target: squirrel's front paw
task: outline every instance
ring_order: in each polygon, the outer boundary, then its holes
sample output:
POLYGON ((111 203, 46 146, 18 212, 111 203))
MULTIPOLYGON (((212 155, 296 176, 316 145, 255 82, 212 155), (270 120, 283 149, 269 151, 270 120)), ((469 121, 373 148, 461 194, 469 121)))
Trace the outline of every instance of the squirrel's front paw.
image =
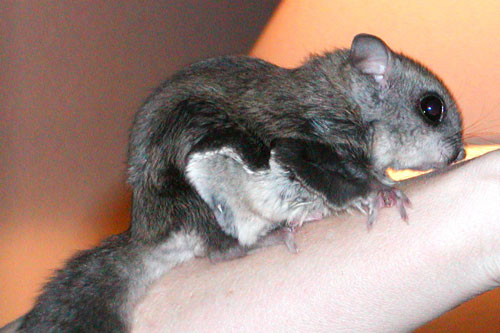
POLYGON ((368 206, 368 215, 369 215, 367 223, 368 228, 371 228, 377 218, 379 209, 383 208, 396 206, 399 211, 401 217, 404 221, 408 222, 408 215, 406 209, 411 207, 411 203, 407 196, 400 190, 392 187, 387 187, 383 186, 385 187, 375 190, 369 201, 368 206))

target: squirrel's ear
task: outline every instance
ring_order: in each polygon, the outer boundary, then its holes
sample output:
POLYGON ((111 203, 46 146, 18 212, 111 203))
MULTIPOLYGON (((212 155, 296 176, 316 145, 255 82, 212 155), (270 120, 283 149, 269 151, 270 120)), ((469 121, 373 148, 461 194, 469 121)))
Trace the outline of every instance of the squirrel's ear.
POLYGON ((382 40, 375 36, 367 34, 357 34, 353 40, 349 57, 354 67, 358 69, 361 73, 372 76, 377 83, 384 84, 386 82, 391 70, 391 56, 392 52, 386 44, 382 40))

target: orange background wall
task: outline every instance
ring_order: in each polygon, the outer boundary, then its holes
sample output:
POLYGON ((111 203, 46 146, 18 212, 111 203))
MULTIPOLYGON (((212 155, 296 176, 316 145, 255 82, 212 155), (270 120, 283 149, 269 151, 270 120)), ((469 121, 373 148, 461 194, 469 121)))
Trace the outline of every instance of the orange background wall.
MULTIPOLYGON (((36 292, 48 275, 76 250, 90 247, 105 235, 125 229, 128 223, 129 193, 125 183, 126 140, 133 113, 142 101, 161 80, 187 63, 205 57, 229 53, 244 53, 249 51, 278 1, 194 1, 101 1, 70 3, 46 1, 13 1, 5 0, 0 14, 0 326, 29 309, 36 292)), ((401 50, 427 64, 443 77, 457 97, 464 112, 467 126, 477 122, 471 130, 477 134, 494 137, 500 132, 500 98, 497 92, 500 79, 500 1, 390 1, 284 0, 252 50, 253 54, 285 66, 295 66, 309 53, 337 47, 347 47, 355 33, 368 32, 381 36, 394 50, 401 50)), ((456 330, 498 324, 500 296, 490 293, 464 306, 432 324, 431 328, 446 328, 456 330)))

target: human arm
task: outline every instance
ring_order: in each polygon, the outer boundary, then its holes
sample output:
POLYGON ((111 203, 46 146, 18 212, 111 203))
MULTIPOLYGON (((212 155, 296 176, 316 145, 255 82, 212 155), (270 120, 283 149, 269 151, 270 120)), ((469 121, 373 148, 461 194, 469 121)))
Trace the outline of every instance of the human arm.
POLYGON ((300 252, 294 256, 280 246, 264 249, 244 258, 212 265, 206 260, 195 260, 175 269, 165 276, 154 286, 135 312, 134 329, 138 331, 316 331, 404 331, 414 329, 476 295, 496 287, 500 284, 500 175, 500 151, 496 151, 433 178, 424 177, 407 185, 406 192, 413 202, 409 224, 403 223, 395 209, 383 209, 374 227, 368 233, 363 215, 343 215, 303 226, 296 236, 300 252))

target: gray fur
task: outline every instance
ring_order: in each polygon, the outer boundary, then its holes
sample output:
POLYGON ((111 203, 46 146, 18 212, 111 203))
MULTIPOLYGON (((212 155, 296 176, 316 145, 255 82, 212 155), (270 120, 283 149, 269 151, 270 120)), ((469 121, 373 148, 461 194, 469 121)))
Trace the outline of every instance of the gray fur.
POLYGON ((183 69, 161 85, 136 114, 130 137, 129 154, 129 183, 133 190, 132 220, 129 231, 109 239, 101 246, 81 253, 69 261, 45 287, 35 306, 24 318, 19 330, 25 332, 92 331, 128 331, 131 311, 153 281, 180 262, 199 256, 210 256, 214 261, 242 256, 250 249, 283 241, 293 250, 294 246, 288 227, 298 226, 305 221, 322 217, 338 210, 354 208, 369 211, 369 225, 375 220, 378 207, 396 205, 405 219, 407 198, 395 188, 385 173, 386 168, 440 168, 463 157, 462 129, 460 115, 452 97, 440 80, 420 64, 391 50, 377 37, 362 34, 355 37, 351 48, 311 57, 305 64, 295 69, 285 69, 252 57, 232 56, 205 60, 183 69), (418 108, 420 98, 430 92, 441 97, 446 106, 446 114, 439 123, 429 125, 418 108))

